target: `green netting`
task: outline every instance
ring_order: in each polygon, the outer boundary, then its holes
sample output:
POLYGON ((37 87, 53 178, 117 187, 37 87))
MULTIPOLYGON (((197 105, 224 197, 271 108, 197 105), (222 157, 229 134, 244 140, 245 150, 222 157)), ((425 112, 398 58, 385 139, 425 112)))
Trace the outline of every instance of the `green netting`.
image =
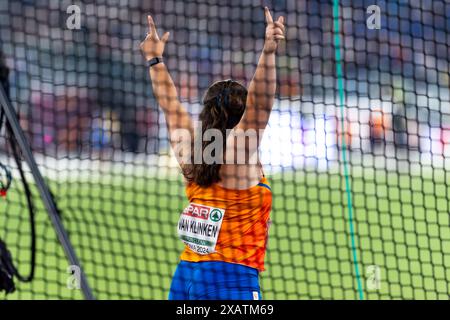
MULTIPOLYGON (((364 296, 369 299, 448 299, 450 276, 450 95, 449 58, 450 4, 446 1, 339 1, 339 12, 345 119, 340 116, 335 54, 332 1, 277 0, 264 2, 276 15, 286 16, 286 40, 279 45, 277 56, 277 95, 261 148, 261 158, 273 192, 273 209, 265 271, 260 277, 264 299, 358 299, 358 292, 351 245, 343 169, 340 121, 344 121, 354 218, 356 249, 364 296), (381 29, 368 29, 366 8, 375 3, 381 10, 381 29), (380 272, 380 288, 374 288, 372 265, 380 272)), ((231 78, 248 85, 253 75, 264 40, 265 20, 260 0, 230 0, 77 1, 81 15, 80 29, 67 28, 69 0, 0 0, 0 47, 9 70, 10 95, 41 171, 53 193, 65 227, 95 295, 98 299, 165 299, 183 246, 175 233, 179 215, 188 203, 180 171, 169 147, 164 117, 153 94, 147 68, 138 46, 147 33, 147 14, 152 14, 160 31, 172 31, 163 57, 177 87, 180 98, 194 118, 200 113, 202 95, 213 81, 231 78)), ((67 289, 69 265, 26 166, 36 205, 37 257, 35 279, 30 283, 17 283, 17 291, 7 299, 82 299, 82 291, 67 289)), ((30 270, 30 228, 26 198, 3 125, 0 142, 0 162, 11 167, 14 179, 6 197, 0 199, 0 238, 5 240, 19 270, 25 274, 30 270)))

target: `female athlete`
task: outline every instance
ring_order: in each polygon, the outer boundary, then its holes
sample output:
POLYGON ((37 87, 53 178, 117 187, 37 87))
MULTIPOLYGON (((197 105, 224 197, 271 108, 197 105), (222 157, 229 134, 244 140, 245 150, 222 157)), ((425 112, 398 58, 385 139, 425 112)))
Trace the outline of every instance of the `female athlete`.
MULTIPOLYGON (((261 299, 259 280, 259 272, 263 271, 272 198, 270 187, 259 162, 246 161, 237 163, 228 161, 207 161, 201 156, 199 161, 188 161, 196 156, 185 156, 192 153, 184 151, 178 158, 186 184, 186 194, 190 203, 181 215, 178 225, 178 233, 185 246, 173 278, 168 299, 177 300, 226 300, 235 299, 244 300, 261 299)), ((230 132, 256 132, 258 146, 263 131, 268 122, 274 99, 276 87, 276 76, 275 55, 279 42, 284 39, 284 17, 280 17, 274 22, 267 6, 265 10, 266 22, 265 43, 254 76, 247 89, 236 81, 228 80, 215 82, 208 89, 203 99, 203 109, 199 116, 201 135, 195 135, 192 121, 189 114, 179 101, 176 89, 162 58, 166 42, 170 39, 168 31, 159 38, 152 16, 148 16, 149 31, 145 39, 141 44, 141 50, 148 63, 154 94, 165 115, 172 147, 179 150, 180 129, 185 131, 185 136, 194 137, 188 144, 189 149, 199 137, 203 139, 200 145, 202 153, 207 150, 208 141, 204 141, 206 136, 219 132, 223 135, 223 153, 216 151, 215 156, 220 154, 222 159, 235 151, 240 152, 234 144, 229 144, 230 132)), ((249 149, 250 142, 244 144, 244 148, 249 149)))

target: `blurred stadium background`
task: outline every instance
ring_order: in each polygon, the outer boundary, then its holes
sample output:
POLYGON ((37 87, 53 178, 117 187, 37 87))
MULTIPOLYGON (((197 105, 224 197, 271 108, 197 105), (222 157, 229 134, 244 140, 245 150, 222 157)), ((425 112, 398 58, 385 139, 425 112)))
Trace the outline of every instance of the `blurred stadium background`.
MULTIPOLYGON (((97 298, 165 299, 182 244, 176 237, 175 228, 178 215, 186 204, 180 173, 169 149, 164 119, 153 97, 148 73, 138 47, 147 32, 146 15, 152 14, 160 31, 172 31, 165 51, 166 62, 183 102, 194 116, 199 113, 202 94, 214 80, 232 78, 246 84, 251 80, 263 42, 265 26, 262 5, 268 5, 276 15, 286 16, 287 39, 278 50, 278 95, 261 150, 261 157, 275 193, 266 272, 261 275, 264 299, 356 299, 357 295, 350 244, 345 189, 342 179, 341 134, 345 135, 348 147, 359 262, 366 298, 448 299, 450 290, 450 183, 450 81, 449 70, 450 4, 447 0, 340 1, 341 33, 345 96, 345 132, 341 133, 333 32, 332 1, 282 0, 223 0, 77 1, 81 9, 81 30, 70 30, 66 27, 68 0, 4 0, 0 2, 0 47, 10 71, 10 94, 37 161, 55 197, 64 224, 97 298), (366 8, 374 3, 382 8, 381 30, 366 29, 366 8), (381 289, 368 290, 366 268, 372 264, 381 268, 381 289)), ((10 299, 83 298, 80 291, 67 289, 68 263, 35 190, 37 232, 37 257, 35 281, 20 285, 10 299)), ((0 200, 0 236, 6 241, 21 272, 30 269, 29 226, 25 198, 6 138, 2 131, 0 161, 12 167, 15 180, 6 198, 0 200)))

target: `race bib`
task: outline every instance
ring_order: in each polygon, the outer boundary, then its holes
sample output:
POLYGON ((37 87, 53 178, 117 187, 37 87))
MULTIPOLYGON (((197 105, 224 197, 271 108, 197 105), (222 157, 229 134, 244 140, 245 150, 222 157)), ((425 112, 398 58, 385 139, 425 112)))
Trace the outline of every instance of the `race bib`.
POLYGON ((215 248, 220 231, 225 212, 225 210, 219 208, 211 207, 194 203, 190 203, 188 207, 183 212, 180 217, 178 224, 178 234, 180 238, 190 249, 199 254, 204 255, 215 252, 215 248))

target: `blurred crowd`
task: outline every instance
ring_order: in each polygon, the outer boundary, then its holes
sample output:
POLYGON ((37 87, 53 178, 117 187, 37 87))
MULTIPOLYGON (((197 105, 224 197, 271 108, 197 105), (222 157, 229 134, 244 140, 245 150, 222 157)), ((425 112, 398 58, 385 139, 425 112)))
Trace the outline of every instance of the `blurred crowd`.
MULTIPOLYGON (((80 153, 109 148, 130 152, 156 153, 160 150, 159 114, 138 44, 147 33, 146 15, 152 13, 160 32, 171 31, 171 38, 166 49, 166 62, 183 101, 195 103, 200 100, 205 89, 216 79, 232 78, 247 84, 251 78, 264 40, 264 17, 261 0, 127 0, 86 0, 77 2, 81 10, 81 30, 69 30, 65 24, 69 15, 65 10, 73 2, 68 0, 1 0, 0 5, 0 47, 10 68, 11 97, 34 149, 49 153, 80 153)), ((450 2, 443 0, 426 1, 406 0, 377 2, 381 9, 382 21, 380 30, 366 29, 367 8, 374 1, 358 0, 340 0, 342 51, 346 92, 351 94, 389 101, 399 100, 408 111, 398 111, 392 122, 401 128, 408 114, 414 114, 416 123, 422 121, 443 127, 450 126, 450 112, 439 103, 450 100, 441 88, 449 89, 449 66, 450 2), (421 96, 434 97, 436 102, 420 103, 421 96)), ((273 10, 275 16, 285 15, 288 39, 280 46, 278 61, 278 94, 281 99, 300 97, 300 101, 323 102, 336 95, 336 74, 332 2, 327 0, 275 0, 262 2, 273 10)), ((292 108, 302 108, 301 104, 292 108)))

